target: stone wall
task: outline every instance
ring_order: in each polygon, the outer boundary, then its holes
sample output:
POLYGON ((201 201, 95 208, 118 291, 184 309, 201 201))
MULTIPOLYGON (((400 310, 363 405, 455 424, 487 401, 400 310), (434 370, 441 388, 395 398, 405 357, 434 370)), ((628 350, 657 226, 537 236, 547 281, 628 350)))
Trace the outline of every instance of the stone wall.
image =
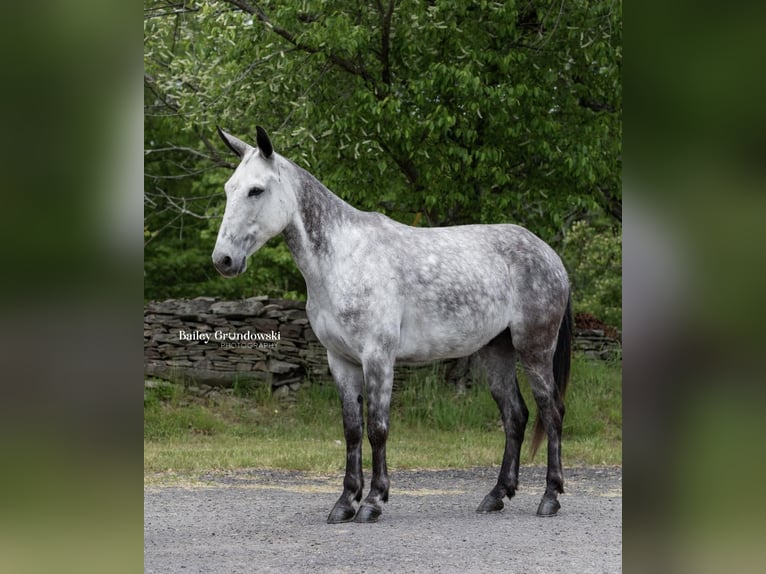
MULTIPOLYGON (((312 330, 305 313, 305 302, 257 297, 233 301, 204 297, 149 303, 144 308, 144 352, 146 376, 215 387, 230 387, 238 385, 270 385, 275 392, 295 390, 306 380, 324 382, 329 380, 326 352, 312 330)), ((619 343, 599 329, 576 330, 574 349, 596 358, 608 358, 619 354, 619 343)), ((468 361, 444 361, 445 375, 454 383, 460 383, 469 374, 468 361)), ((397 379, 403 378, 410 369, 405 367, 396 369, 397 379)))
POLYGON ((611 360, 621 358, 621 343, 619 339, 612 338, 606 330, 602 329, 575 329, 575 333, 573 345, 573 350, 591 358, 606 360, 611 360))
POLYGON ((235 385, 270 384, 274 389, 286 386, 296 389, 308 376, 320 380, 329 376, 325 351, 315 336, 306 316, 304 302, 256 297, 234 301, 219 300, 206 297, 199 297, 194 299, 151 302, 144 307, 144 341, 145 375, 170 380, 181 380, 204 385, 229 387, 235 385))

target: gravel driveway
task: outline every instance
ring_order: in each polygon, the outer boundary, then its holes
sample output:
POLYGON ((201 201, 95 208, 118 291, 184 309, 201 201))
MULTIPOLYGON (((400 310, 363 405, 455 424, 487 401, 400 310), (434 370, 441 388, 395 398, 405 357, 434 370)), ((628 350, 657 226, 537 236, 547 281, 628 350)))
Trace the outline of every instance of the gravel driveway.
POLYGON ((497 469, 391 471, 391 497, 378 523, 327 525, 325 520, 342 487, 342 476, 319 476, 287 471, 243 471, 205 476, 189 486, 150 486, 145 489, 145 573, 267 573, 348 572, 352 573, 409 572, 464 573, 469 572, 546 573, 612 573, 621 571, 622 472, 620 468, 565 468, 565 494, 559 498, 563 506, 556 517, 540 518, 534 515, 544 488, 545 467, 521 467, 519 492, 500 514, 479 515, 474 510, 496 481, 497 469))

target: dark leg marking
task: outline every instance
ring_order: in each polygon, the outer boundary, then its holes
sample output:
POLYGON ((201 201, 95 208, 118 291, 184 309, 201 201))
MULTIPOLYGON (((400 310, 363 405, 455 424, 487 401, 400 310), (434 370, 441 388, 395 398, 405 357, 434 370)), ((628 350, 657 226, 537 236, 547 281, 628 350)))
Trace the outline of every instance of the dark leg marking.
POLYGON ((564 411, 564 402, 554 381, 552 365, 552 353, 528 353, 521 356, 538 408, 538 415, 542 420, 548 440, 547 459, 546 490, 537 511, 538 516, 554 516, 560 508, 558 494, 563 493, 563 472, 561 460, 561 442, 564 411))
POLYGON ((510 333, 506 331, 497 337, 480 351, 490 391, 499 409, 506 437, 503 460, 496 486, 490 492, 483 500, 477 509, 479 513, 497 512, 504 508, 504 497, 513 498, 517 487, 518 479, 520 451, 528 418, 528 410, 519 390, 515 374, 516 356, 510 337, 510 333))
POLYGON ((348 522, 354 519, 356 512, 355 504, 360 501, 363 493, 364 481, 362 469, 363 409, 363 404, 361 392, 363 383, 362 369, 328 353, 328 361, 339 391, 342 407, 344 434, 346 445, 346 470, 343 484, 344 488, 343 492, 331 511, 327 520, 328 524, 348 522))
POLYGON ((370 492, 360 506, 355 518, 355 522, 366 523, 376 522, 382 513, 382 503, 388 502, 390 482, 388 475, 386 460, 386 445, 389 427, 389 411, 393 379, 393 362, 371 361, 364 367, 368 406, 367 432, 372 451, 372 478, 370 492))

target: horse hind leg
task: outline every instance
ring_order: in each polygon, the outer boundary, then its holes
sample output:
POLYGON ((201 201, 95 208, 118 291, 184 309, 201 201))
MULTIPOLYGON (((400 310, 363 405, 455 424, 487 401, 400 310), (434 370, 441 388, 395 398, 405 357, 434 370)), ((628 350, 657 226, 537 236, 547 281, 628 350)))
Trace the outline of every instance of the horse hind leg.
POLYGON ((548 438, 546 489, 537 511, 538 516, 551 516, 556 514, 560 508, 558 494, 563 493, 563 472, 561 458, 561 446, 563 419, 565 410, 562 395, 558 386, 555 381, 553 371, 553 352, 528 352, 522 353, 521 357, 538 409, 538 415, 548 438))
POLYGON ((514 496, 518 483, 518 479, 520 452, 529 413, 518 386, 515 373, 516 354, 511 341, 510 333, 506 331, 497 337, 479 352, 480 360, 483 364, 490 391, 500 411, 506 438, 502 464, 496 486, 485 497, 477 509, 479 513, 497 512, 503 509, 505 496, 510 499, 514 496))

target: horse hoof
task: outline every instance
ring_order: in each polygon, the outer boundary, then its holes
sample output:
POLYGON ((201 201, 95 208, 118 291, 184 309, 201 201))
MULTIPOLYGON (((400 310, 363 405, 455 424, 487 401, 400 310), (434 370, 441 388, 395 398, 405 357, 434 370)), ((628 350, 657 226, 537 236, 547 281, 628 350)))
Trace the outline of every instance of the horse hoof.
POLYGON ((340 506, 336 505, 332 510, 327 519, 327 524, 338 524, 352 521, 355 516, 355 510, 349 506, 340 506))
POLYGON ((489 494, 483 500, 477 509, 477 512, 482 514, 486 513, 499 512, 504 508, 504 504, 502 500, 495 497, 489 494))
POLYGON ((543 498, 538 508, 537 513, 538 516, 553 516, 557 513, 561 506, 557 499, 549 498, 543 498))
POLYGON ((382 512, 380 508, 374 506, 368 505, 361 505, 356 515, 354 521, 358 523, 373 523, 377 522, 382 512))

